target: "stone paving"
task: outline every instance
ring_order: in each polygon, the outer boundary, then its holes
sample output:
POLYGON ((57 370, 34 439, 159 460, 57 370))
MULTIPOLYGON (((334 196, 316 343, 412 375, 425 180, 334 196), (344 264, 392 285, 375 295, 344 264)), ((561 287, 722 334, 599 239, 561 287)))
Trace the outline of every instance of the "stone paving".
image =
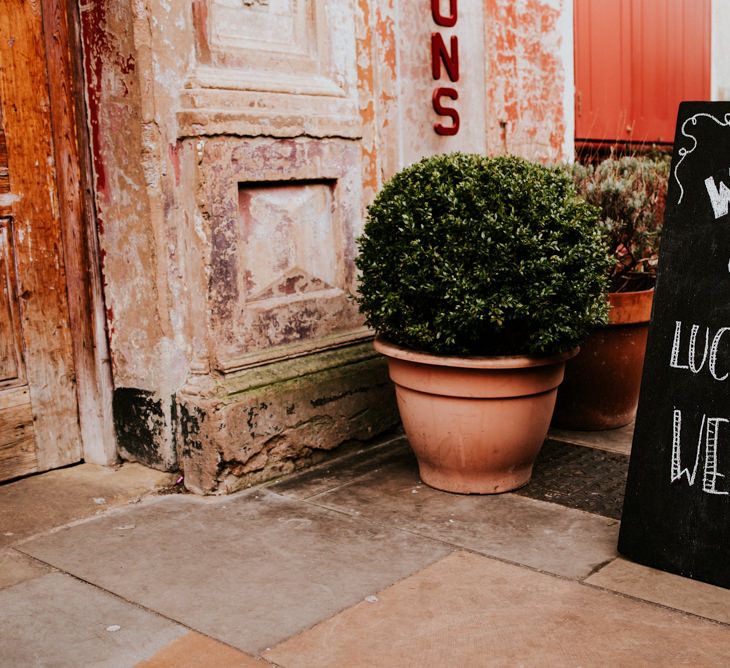
POLYGON ((611 433, 602 441, 591 435, 554 433, 538 463, 533 487, 498 496, 463 496, 436 491, 420 483, 413 456, 402 438, 283 480, 226 497, 153 494, 163 481, 116 472, 118 477, 54 472, 43 486, 44 475, 0 486, 0 533, 6 546, 0 552, 0 666, 139 666, 160 668, 186 666, 604 666, 728 666, 730 654, 730 591, 636 565, 617 557, 616 486, 624 475, 630 432, 611 433), (117 482, 124 478, 130 491, 125 498, 117 482), (35 515, 21 514, 25 500, 35 515))

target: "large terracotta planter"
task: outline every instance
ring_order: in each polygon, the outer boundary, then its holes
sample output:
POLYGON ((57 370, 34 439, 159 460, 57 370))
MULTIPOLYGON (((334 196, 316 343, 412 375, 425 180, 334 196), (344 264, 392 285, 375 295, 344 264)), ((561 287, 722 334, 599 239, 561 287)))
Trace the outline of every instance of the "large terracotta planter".
POLYGON ((531 477, 533 464, 547 433, 554 407, 557 387, 562 379, 566 360, 576 354, 577 350, 550 357, 518 356, 514 357, 468 358, 428 355, 399 347, 377 338, 374 347, 388 358, 390 376, 396 386, 397 400, 405 432, 417 458, 421 479, 430 486, 451 492, 484 494, 505 492, 523 486, 531 477))
POLYGON ((609 294, 610 309, 608 326, 600 328, 591 334, 582 346, 580 354, 567 364, 564 381, 559 391, 553 422, 553 426, 576 430, 598 430, 616 428, 626 425, 634 419, 637 406, 654 290, 650 289, 636 292, 613 293, 609 294))

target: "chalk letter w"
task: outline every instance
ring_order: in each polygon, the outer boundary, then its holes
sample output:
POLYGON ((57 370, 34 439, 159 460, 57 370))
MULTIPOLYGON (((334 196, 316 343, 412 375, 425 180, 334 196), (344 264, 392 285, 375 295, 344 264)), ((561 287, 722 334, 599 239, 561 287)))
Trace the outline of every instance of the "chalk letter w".
POLYGON ((705 427, 706 416, 703 415, 700 427, 694 466, 691 472, 688 468, 683 468, 681 464, 681 447, 682 415, 681 411, 675 408, 673 411, 673 437, 671 467, 671 482, 676 482, 684 476, 691 487, 694 483, 698 467, 703 434, 705 427))
POLYGON ((728 214, 730 199, 730 189, 720 180, 719 191, 716 185, 713 177, 709 177, 704 181, 711 203, 715 218, 717 219, 728 214))

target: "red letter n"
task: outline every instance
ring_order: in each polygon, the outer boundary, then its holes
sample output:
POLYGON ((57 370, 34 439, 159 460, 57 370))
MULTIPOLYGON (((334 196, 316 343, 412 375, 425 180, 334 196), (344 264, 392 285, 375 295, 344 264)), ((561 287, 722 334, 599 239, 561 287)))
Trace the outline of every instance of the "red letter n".
POLYGON ((458 36, 451 36, 450 41, 451 52, 449 53, 447 49, 442 36, 438 33, 432 33, 431 42, 431 50, 432 72, 433 77, 436 81, 441 78, 441 68, 442 62, 445 67, 450 80, 453 82, 459 81, 459 69, 458 36))

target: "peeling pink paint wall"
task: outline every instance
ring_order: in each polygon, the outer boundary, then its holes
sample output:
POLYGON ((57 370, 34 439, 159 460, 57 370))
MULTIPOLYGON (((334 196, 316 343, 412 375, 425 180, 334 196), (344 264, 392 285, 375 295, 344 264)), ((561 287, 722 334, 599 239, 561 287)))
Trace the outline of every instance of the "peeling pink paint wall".
POLYGON ((572 47, 572 0, 486 0, 485 32, 488 79, 486 113, 489 152, 515 154, 545 162, 573 160, 573 70, 572 47))

